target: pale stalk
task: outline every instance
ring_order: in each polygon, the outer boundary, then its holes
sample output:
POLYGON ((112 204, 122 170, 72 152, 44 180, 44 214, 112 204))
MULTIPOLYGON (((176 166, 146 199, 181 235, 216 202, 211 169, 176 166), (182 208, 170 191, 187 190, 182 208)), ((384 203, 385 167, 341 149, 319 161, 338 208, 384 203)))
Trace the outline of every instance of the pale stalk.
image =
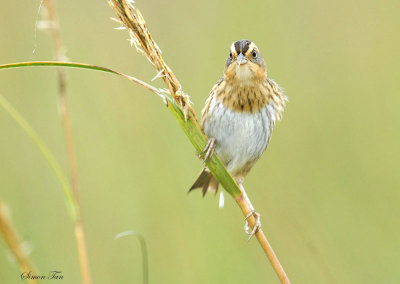
MULTIPOLYGON (((89 262, 85 235, 81 211, 81 205, 80 201, 78 172, 72 130, 67 101, 66 78, 66 74, 64 69, 60 67, 57 68, 59 91, 60 96, 59 109, 63 127, 67 153, 70 176, 71 185, 78 209, 77 216, 75 223, 75 236, 77 244, 78 253, 81 273, 82 283, 87 284, 91 283, 90 267, 89 262)), ((60 35, 59 24, 53 0, 44 0, 44 7, 46 7, 49 24, 49 28, 55 47, 55 57, 57 61, 62 61, 66 57, 62 40, 60 35)))
MULTIPOLYGON (((0 199, 0 229, 7 244, 13 254, 19 265, 21 273, 27 273, 31 272, 32 275, 37 275, 29 258, 26 252, 23 248, 22 243, 17 233, 17 232, 12 223, 7 205, 0 199)), ((40 282, 35 279, 26 279, 28 283, 33 284, 37 284, 40 282)))

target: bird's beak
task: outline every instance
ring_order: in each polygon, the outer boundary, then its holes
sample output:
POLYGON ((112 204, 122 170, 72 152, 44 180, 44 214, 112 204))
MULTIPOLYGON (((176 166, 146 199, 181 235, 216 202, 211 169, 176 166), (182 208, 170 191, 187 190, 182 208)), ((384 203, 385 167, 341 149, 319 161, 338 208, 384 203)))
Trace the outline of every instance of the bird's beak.
POLYGON ((246 58, 242 53, 240 53, 237 58, 237 61, 238 65, 244 64, 247 63, 248 60, 246 58))

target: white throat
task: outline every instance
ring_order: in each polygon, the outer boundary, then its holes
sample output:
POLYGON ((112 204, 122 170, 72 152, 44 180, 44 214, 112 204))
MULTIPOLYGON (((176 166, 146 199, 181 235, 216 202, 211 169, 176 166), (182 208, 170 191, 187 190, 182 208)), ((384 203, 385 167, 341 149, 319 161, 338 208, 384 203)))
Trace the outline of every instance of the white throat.
POLYGON ((250 69, 248 65, 244 64, 245 65, 238 65, 236 68, 236 79, 240 85, 247 85, 253 83, 252 80, 254 78, 254 74, 253 73, 250 69))

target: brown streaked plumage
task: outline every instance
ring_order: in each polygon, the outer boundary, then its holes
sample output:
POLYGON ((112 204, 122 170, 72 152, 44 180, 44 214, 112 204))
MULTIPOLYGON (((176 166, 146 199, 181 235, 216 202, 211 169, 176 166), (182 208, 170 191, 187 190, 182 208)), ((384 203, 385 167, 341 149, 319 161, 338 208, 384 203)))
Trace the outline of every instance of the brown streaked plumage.
MULTIPOLYGON (((267 147, 276 120, 281 120, 287 98, 277 84, 267 76, 267 71, 265 63, 256 45, 248 40, 240 40, 231 45, 229 55, 225 67, 224 75, 213 87, 207 99, 202 114, 201 126, 209 138, 215 139, 215 151, 224 163, 231 174, 241 186, 244 178, 267 147)), ((218 183, 206 167, 205 167, 199 177, 190 189, 202 188, 203 196, 208 190, 216 192, 218 188, 218 183)))

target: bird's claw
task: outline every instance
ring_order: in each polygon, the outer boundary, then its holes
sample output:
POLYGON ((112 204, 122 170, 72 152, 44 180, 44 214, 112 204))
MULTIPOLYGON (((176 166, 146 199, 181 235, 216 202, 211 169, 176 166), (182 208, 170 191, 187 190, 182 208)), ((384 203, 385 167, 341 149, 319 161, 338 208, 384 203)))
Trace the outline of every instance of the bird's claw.
POLYGON ((215 151, 216 146, 215 143, 215 138, 210 138, 207 143, 207 144, 203 150, 199 155, 199 158, 203 159, 204 163, 205 162, 210 158, 211 158, 215 151))
POLYGON ((245 218, 245 222, 244 229, 247 235, 248 234, 249 236, 248 241, 260 230, 261 226, 260 218, 260 214, 252 210, 245 218), (254 216, 256 221, 255 220, 255 224, 251 232, 250 231, 251 228, 250 227, 248 222, 248 218, 251 216, 254 216))

